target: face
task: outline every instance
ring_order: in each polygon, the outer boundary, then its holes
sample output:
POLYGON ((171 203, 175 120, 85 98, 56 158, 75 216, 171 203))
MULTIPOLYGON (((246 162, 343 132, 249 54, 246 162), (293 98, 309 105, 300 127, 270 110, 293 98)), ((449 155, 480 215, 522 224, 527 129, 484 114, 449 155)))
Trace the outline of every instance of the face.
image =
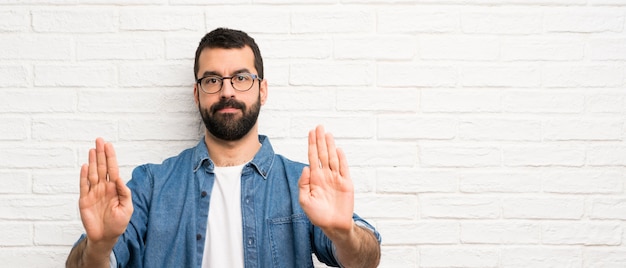
MULTIPOLYGON (((229 141, 239 140, 248 134, 252 129, 256 129, 256 124, 260 109, 265 102, 267 94, 267 85, 265 80, 261 81, 256 80, 250 90, 242 92, 234 89, 231 84, 229 79, 224 79, 221 91, 211 94, 204 93, 196 83, 194 87, 194 93, 196 102, 208 133, 218 139, 229 141)), ((254 56, 252 50, 247 46, 240 49, 207 48, 202 51, 199 57, 199 65, 198 78, 208 75, 229 76, 243 72, 258 74, 254 66, 254 56)))

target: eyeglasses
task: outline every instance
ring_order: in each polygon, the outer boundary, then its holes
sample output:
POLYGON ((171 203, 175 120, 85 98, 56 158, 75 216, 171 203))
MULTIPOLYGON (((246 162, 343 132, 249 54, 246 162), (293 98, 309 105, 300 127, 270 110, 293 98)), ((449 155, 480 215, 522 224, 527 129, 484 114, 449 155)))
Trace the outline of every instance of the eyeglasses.
POLYGON ((223 77, 215 75, 211 75, 203 77, 197 80, 197 84, 199 84, 202 91, 208 94, 213 94, 218 92, 222 90, 223 84, 223 80, 229 79, 232 86, 235 90, 242 92, 247 91, 252 88, 255 80, 263 81, 257 75, 248 73, 239 73, 229 77, 223 77))

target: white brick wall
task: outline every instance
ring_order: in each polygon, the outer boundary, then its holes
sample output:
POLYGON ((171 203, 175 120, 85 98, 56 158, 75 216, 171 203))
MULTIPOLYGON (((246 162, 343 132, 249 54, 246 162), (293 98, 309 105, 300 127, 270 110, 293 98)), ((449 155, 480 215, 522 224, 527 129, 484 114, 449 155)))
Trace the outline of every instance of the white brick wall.
POLYGON ((146 162, 158 162, 197 142, 202 128, 192 96, 194 50, 200 38, 215 27, 224 26, 246 30, 260 43, 271 93, 260 118, 260 130, 271 137, 277 150, 295 160, 306 161, 306 132, 317 124, 325 124, 348 155, 357 192, 355 209, 378 227, 384 237, 382 267, 626 267, 626 0, 393 0, 241 0, 237 1, 175 0, 9 0, 0 2, 0 215, 0 258, 2 267, 60 267, 82 229, 77 208, 79 168, 97 135, 115 142, 123 175, 128 180, 133 167, 146 162))

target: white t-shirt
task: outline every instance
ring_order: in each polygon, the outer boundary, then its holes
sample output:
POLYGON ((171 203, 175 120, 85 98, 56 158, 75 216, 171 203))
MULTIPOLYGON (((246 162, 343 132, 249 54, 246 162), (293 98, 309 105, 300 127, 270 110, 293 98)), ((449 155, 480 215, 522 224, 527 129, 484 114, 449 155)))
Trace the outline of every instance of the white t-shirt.
POLYGON ((244 267, 243 248, 243 237, 241 203, 241 175, 244 165, 228 167, 214 167, 215 179, 211 195, 205 244, 202 263, 202 268, 214 268, 227 267, 231 268, 244 267))

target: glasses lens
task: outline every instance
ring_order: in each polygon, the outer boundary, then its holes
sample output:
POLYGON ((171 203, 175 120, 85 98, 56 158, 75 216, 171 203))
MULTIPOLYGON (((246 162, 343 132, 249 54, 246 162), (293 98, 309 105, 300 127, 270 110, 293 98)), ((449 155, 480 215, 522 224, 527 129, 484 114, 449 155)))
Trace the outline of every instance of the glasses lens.
POLYGON ((249 90, 252 86, 254 82, 254 80, 251 74, 245 73, 241 73, 233 76, 231 79, 232 86, 237 90, 241 91, 245 91, 249 90))
POLYGON ((202 89, 207 93, 213 93, 218 92, 221 88, 222 82, 222 78, 215 76, 207 76, 202 79, 200 84, 202 89))

